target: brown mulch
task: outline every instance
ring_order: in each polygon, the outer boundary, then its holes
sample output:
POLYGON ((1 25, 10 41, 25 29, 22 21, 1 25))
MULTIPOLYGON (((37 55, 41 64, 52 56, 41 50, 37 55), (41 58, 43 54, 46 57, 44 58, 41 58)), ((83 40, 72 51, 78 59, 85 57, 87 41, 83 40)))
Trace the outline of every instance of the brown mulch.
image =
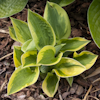
MULTIPOLYGON (((63 7, 67 12, 69 16, 71 22, 72 30, 70 38, 71 37, 84 37, 89 40, 91 40, 91 42, 84 48, 87 50, 99 55, 98 59, 93 67, 89 70, 85 72, 78 76, 74 77, 74 81, 72 87, 70 87, 65 79, 61 79, 58 91, 57 92, 53 98, 51 98, 47 97, 45 93, 44 94, 41 87, 42 81, 40 77, 36 84, 30 86, 26 88, 25 88, 17 93, 7 96, 7 84, 9 79, 15 68, 14 65, 13 61, 13 57, 12 53, 13 49, 12 49, 14 44, 17 45, 17 43, 10 38, 9 34, 8 27, 11 26, 11 22, 9 18, 1 19, 0 20, 0 100, 100 100, 100 86, 99 81, 95 82, 93 81, 100 77, 100 74, 97 75, 93 77, 87 78, 85 79, 86 76, 91 74, 96 68, 100 67, 100 51, 93 41, 88 28, 87 19, 87 11, 89 6, 92 1, 93 0, 76 0, 75 2, 71 4, 66 7, 63 7)), ((31 10, 40 14, 41 15, 43 15, 44 10, 45 6, 47 0, 29 0, 29 1, 25 8, 21 12, 14 15, 12 17, 25 21, 27 21, 27 9, 31 9, 31 10)))

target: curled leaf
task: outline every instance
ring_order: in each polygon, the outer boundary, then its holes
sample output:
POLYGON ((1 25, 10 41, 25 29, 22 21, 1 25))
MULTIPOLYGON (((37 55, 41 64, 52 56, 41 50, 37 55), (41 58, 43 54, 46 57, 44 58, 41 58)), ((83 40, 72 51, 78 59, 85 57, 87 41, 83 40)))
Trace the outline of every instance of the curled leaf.
POLYGON ((24 67, 28 67, 35 66, 39 66, 36 61, 37 59, 37 51, 27 51, 29 52, 24 53, 21 58, 23 68, 24 67))
POLYGON ((77 54, 75 51, 73 57, 73 58, 80 62, 81 64, 85 66, 87 70, 92 67, 95 62, 96 61, 98 56, 92 53, 93 52, 86 51, 81 52, 80 54, 77 54))
POLYGON ((43 91, 50 97, 53 97, 57 90, 59 83, 60 78, 54 74, 50 73, 49 72, 43 82, 42 87, 43 91))
POLYGON ((9 27, 9 34, 10 36, 13 40, 18 41, 13 27, 9 27))
POLYGON ((14 51, 13 56, 15 67, 17 67, 21 66, 21 57, 23 53, 21 50, 21 47, 15 46, 14 45, 14 49, 13 53, 14 51))
POLYGON ((24 52, 35 50, 36 50, 35 44, 33 39, 29 39, 29 40, 25 42, 22 46, 21 50, 24 52))
POLYGON ((37 63, 43 65, 48 65, 46 66, 51 65, 52 65, 56 64, 60 61, 63 54, 64 53, 60 53, 55 57, 56 50, 55 49, 53 46, 48 46, 50 45, 43 47, 39 52, 37 56, 37 63))

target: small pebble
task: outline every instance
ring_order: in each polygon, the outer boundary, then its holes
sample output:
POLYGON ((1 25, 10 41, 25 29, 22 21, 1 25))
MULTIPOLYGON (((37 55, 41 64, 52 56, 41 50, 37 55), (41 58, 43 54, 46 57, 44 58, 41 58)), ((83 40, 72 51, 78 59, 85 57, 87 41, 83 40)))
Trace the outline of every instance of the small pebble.
POLYGON ((38 93, 34 93, 34 98, 36 98, 40 95, 38 93))
POLYGON ((32 97, 30 97, 26 100, 36 100, 32 97))
POLYGON ((18 99, 23 99, 27 96, 25 95, 20 95, 22 96, 18 96, 18 99))
POLYGON ((53 100, 59 100, 55 98, 54 98, 53 100))
POLYGON ((71 33, 73 37, 77 37, 82 36, 82 31, 79 29, 73 28, 71 33))
POLYGON ((73 88, 71 88, 70 91, 71 94, 74 94, 75 93, 75 89, 73 88))
POLYGON ((39 94, 38 99, 43 100, 45 100, 45 97, 43 95, 40 95, 39 94))
POLYGON ((65 92, 62 94, 62 98, 64 99, 71 93, 69 92, 65 92))
POLYGON ((76 98, 71 99, 74 100, 80 100, 82 99, 76 98))
POLYGON ((75 83, 74 83, 71 88, 70 91, 71 94, 74 94, 76 91, 78 87, 79 86, 75 83))
POLYGON ((82 94, 84 90, 82 86, 79 85, 76 92, 77 95, 81 95, 82 94))

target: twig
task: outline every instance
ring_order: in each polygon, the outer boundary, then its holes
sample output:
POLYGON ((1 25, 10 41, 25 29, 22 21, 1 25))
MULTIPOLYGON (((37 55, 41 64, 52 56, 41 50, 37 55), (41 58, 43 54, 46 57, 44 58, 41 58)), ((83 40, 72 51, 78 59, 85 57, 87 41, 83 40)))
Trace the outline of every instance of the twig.
POLYGON ((93 99, 100 100, 98 98, 90 95, 87 96, 93 98, 95 98, 93 99))
POLYGON ((59 87, 58 89, 59 99, 62 100, 63 100, 61 94, 61 90, 60 92, 59 87))
POLYGON ((91 92, 92 93, 99 91, 100 91, 100 89, 98 89, 91 92))
POLYGON ((14 53, 12 52, 0 58, 0 61, 7 57, 12 55, 14 53))
POLYGON ((87 30, 88 30, 88 27, 87 27, 82 23, 79 21, 78 22, 81 26, 87 30))
POLYGON ((7 82, 7 75, 6 73, 5 80, 1 86, 0 89, 0 93, 1 93, 3 89, 7 82))
POLYGON ((31 10, 42 11, 40 9, 34 8, 31 10))
POLYGON ((85 99, 89 96, 88 95, 92 88, 92 84, 91 84, 83 100, 87 100, 85 99))
POLYGON ((95 80, 91 83, 96 83, 94 82, 100 81, 100 78, 99 78, 95 80))
POLYGON ((6 33, 9 34, 9 31, 3 30, 5 29, 0 29, 1 34, 2 33, 6 33))

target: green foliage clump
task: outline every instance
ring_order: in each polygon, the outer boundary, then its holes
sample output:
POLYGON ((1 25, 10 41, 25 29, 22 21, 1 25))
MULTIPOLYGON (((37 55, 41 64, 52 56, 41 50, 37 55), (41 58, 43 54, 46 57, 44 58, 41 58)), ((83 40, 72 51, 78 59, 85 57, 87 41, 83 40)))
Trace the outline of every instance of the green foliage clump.
POLYGON ((15 46, 14 48, 14 52, 13 56, 14 58, 14 62, 16 69, 13 73, 9 81, 7 90, 8 94, 9 95, 19 91, 24 88, 35 83, 38 80, 39 74, 43 77, 44 76, 45 77, 42 86, 43 91, 50 97, 53 97, 56 92, 59 85, 60 78, 66 78, 66 79, 69 83, 71 85, 73 81, 73 77, 78 75, 90 68, 92 67, 95 62, 98 56, 88 51, 83 51, 79 54, 75 51, 78 51, 88 44, 90 41, 80 37, 71 38, 67 38, 70 36, 71 30, 70 22, 67 13, 60 6, 56 4, 51 2, 47 2, 44 13, 43 17, 36 13, 31 11, 32 10, 28 10, 28 16, 27 23, 17 19, 11 18, 11 20, 13 25, 14 26, 9 28, 10 36, 16 41, 20 42, 22 46, 15 46), (68 57, 69 52, 73 53, 73 58, 68 57))

